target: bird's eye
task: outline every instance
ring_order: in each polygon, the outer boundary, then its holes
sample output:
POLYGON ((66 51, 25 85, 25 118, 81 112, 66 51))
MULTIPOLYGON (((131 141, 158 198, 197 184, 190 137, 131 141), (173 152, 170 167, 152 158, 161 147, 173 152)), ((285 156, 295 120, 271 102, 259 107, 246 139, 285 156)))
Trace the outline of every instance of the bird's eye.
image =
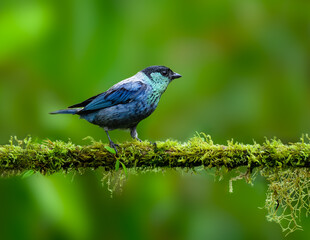
POLYGON ((163 76, 167 76, 168 74, 169 73, 165 70, 163 70, 162 73, 163 76))

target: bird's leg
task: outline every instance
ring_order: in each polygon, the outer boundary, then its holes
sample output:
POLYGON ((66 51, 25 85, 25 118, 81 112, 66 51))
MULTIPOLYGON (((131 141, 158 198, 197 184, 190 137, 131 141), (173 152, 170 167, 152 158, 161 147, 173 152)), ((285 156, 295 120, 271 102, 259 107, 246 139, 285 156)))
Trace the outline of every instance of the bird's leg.
MULTIPOLYGON (((137 139, 138 141, 142 142, 142 140, 138 138, 138 134, 136 128, 136 126, 130 129, 131 138, 132 137, 133 139, 137 139)), ((150 142, 154 147, 155 151, 157 151, 157 146, 156 142, 150 142)))
POLYGON ((137 139, 138 141, 142 142, 142 140, 138 138, 138 134, 136 128, 136 126, 135 126, 131 128, 130 131, 131 136, 133 139, 137 139))
POLYGON ((109 141, 110 147, 114 149, 117 155, 118 152, 116 147, 119 147, 119 145, 114 143, 111 139, 109 135, 108 130, 104 129, 108 137, 109 141))

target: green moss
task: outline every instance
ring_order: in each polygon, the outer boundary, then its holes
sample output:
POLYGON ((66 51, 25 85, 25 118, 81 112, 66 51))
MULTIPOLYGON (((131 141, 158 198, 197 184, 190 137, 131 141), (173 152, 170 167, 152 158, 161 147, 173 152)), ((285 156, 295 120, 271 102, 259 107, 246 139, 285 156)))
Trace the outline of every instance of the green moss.
POLYGON ((104 173, 103 181, 108 185, 108 189, 112 191, 117 187, 121 187, 128 172, 137 174, 152 171, 162 171, 169 168, 193 171, 200 169, 206 169, 215 168, 220 175, 228 171, 239 171, 246 170, 230 180, 230 191, 233 191, 233 181, 243 179, 252 184, 255 175, 259 173, 266 178, 269 184, 265 208, 269 211, 266 219, 280 223, 283 230, 289 232, 300 229, 299 219, 302 213, 309 214, 310 195, 309 191, 310 187, 310 146, 308 136, 302 137, 298 143, 283 144, 279 139, 266 140, 263 144, 254 143, 250 145, 230 141, 225 145, 214 144, 210 136, 200 134, 184 143, 171 140, 167 140, 163 142, 158 142, 154 145, 147 141, 142 142, 136 141, 121 143, 117 155, 105 144, 96 141, 89 137, 91 144, 83 146, 76 145, 71 142, 55 141, 46 140, 42 142, 33 141, 30 137, 20 141, 16 137, 10 139, 9 144, 0 146, 0 172, 2 176, 20 175, 27 177, 36 172, 43 174, 51 174, 61 171, 65 173, 70 171, 81 172, 88 168, 93 169, 101 169, 104 173))
POLYGON ((286 170, 272 171, 268 170, 266 171, 262 171, 262 176, 265 176, 269 183, 269 186, 267 194, 267 198, 265 204, 265 208, 268 212, 267 218, 269 221, 273 221, 279 223, 283 231, 290 233, 296 230, 302 230, 302 227, 300 225, 300 219, 302 214, 308 215, 310 212, 310 191, 309 193, 310 185, 310 174, 309 169, 303 168, 299 168, 295 169, 291 168, 286 170))

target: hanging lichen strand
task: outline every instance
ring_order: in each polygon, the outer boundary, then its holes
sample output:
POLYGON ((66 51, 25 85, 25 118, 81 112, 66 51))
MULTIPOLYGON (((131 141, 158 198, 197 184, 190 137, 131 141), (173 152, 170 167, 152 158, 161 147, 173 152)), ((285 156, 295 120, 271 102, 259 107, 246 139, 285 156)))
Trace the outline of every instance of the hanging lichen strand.
POLYGON ((233 170, 245 166, 246 172, 230 180, 231 186, 234 180, 241 179, 251 182, 254 173, 260 173, 269 183, 265 207, 268 211, 267 220, 279 223, 284 231, 288 233, 301 228, 299 223, 301 215, 308 215, 310 206, 310 169, 310 145, 308 136, 301 138, 300 142, 285 145, 278 139, 267 140, 261 145, 256 143, 249 145, 229 141, 227 145, 214 144, 210 137, 202 134, 185 143, 169 140, 152 144, 147 141, 143 142, 133 141, 120 144, 118 155, 105 144, 93 140, 90 145, 82 146, 76 145, 71 142, 55 141, 46 140, 41 143, 33 141, 29 138, 23 140, 11 139, 9 144, 0 146, 0 172, 2 176, 22 175, 26 176, 36 172, 43 174, 51 174, 58 172, 82 171, 88 168, 94 169, 101 168, 110 182, 110 176, 117 176, 120 183, 125 174, 116 174, 121 172, 127 174, 129 170, 137 173, 168 168, 175 169, 197 170, 197 166, 203 169, 212 169, 210 168, 233 170))

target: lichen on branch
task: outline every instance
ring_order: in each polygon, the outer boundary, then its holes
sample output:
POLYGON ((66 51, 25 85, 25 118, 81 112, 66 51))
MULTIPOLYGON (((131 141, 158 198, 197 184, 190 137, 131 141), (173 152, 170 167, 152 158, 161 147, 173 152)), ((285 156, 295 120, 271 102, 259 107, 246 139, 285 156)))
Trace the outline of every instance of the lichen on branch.
POLYGON ((58 172, 80 171, 89 168, 94 169, 101 168, 109 175, 123 170, 127 175, 127 169, 134 169, 138 173, 146 170, 171 168, 172 169, 190 169, 194 170, 198 167, 205 169, 215 168, 219 170, 224 168, 230 171, 241 167, 246 168, 246 172, 230 180, 232 191, 232 182, 238 179, 244 179, 250 183, 254 172, 258 172, 268 180, 269 186, 265 207, 268 211, 267 220, 279 222, 284 231, 290 232, 301 228, 299 223, 300 215, 309 213, 310 195, 309 191, 310 187, 310 145, 308 137, 302 137, 298 143, 283 144, 279 139, 267 140, 262 144, 255 143, 251 144, 244 144, 230 141, 225 145, 214 144, 210 136, 201 134, 184 143, 171 140, 154 144, 147 141, 142 142, 136 141, 121 143, 117 155, 105 144, 92 140, 91 144, 83 146, 76 145, 71 142, 45 140, 41 142, 33 141, 29 138, 22 140, 11 138, 9 144, 0 146, 0 175, 5 176, 18 175, 33 172, 38 172, 42 174, 51 174, 58 172))

